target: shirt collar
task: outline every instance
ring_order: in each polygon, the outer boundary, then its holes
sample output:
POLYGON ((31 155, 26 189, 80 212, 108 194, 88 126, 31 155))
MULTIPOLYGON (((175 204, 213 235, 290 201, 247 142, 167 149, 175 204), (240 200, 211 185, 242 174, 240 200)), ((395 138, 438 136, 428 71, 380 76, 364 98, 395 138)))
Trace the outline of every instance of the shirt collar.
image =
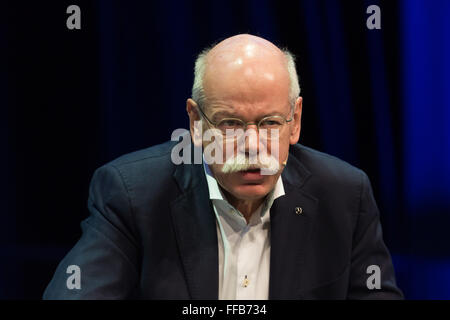
POLYGON ((224 196, 221 190, 220 189, 216 179, 215 179, 213 174, 209 166, 203 160, 203 165, 207 181, 209 192, 209 196, 210 200, 225 200, 224 196))

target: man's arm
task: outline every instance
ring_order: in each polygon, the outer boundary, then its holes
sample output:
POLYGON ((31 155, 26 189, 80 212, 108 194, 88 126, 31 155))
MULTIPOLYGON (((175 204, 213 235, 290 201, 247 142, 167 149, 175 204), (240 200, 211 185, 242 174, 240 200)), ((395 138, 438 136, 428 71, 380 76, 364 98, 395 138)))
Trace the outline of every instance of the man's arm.
POLYGON ((348 299, 402 299, 403 295, 399 288, 396 286, 394 270, 389 252, 383 240, 381 224, 380 225, 379 212, 373 194, 369 179, 365 173, 362 173, 362 181, 360 201, 360 208, 353 237, 353 242, 350 281, 348 293, 348 299), (377 280, 378 269, 379 271, 379 287, 377 280))
POLYGON ((130 194, 125 182, 118 169, 111 165, 100 167, 94 174, 90 187, 88 205, 90 216, 81 223, 82 235, 80 239, 58 266, 53 278, 44 293, 43 299, 124 299, 129 297, 134 293, 139 282, 139 257, 138 242, 135 237, 136 231, 133 220, 130 194), (80 267, 80 289, 76 285, 75 272, 67 273, 68 266, 80 267))

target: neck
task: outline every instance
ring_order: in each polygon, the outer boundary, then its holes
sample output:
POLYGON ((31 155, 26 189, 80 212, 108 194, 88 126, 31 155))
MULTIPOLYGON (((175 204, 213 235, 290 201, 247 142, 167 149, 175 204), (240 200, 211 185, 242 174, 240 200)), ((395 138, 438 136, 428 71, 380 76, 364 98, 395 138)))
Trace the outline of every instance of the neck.
POLYGON ((260 198, 251 200, 242 200, 235 197, 229 193, 225 190, 223 190, 229 203, 235 207, 242 214, 246 220, 247 224, 249 223, 252 213, 264 202, 265 198, 265 197, 260 198))

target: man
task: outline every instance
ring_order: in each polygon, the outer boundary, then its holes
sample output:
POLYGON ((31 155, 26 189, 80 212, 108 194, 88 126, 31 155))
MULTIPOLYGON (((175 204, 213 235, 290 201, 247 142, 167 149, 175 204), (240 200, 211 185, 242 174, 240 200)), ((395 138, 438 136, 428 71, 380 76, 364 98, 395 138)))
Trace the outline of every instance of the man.
POLYGON ((43 296, 49 299, 123 299, 127 298, 166 299, 401 299, 403 293, 396 287, 394 272, 389 253, 383 241, 379 215, 368 178, 363 172, 340 160, 298 144, 301 126, 302 100, 293 58, 287 51, 283 51, 264 39, 249 35, 238 35, 227 39, 201 54, 196 61, 192 99, 186 100, 193 143, 204 150, 202 164, 174 163, 175 143, 171 142, 126 155, 107 164, 96 171, 91 183, 88 205, 91 215, 82 224, 83 236, 60 264, 43 296), (79 286, 69 286, 67 268, 74 265, 79 268, 79 286), (205 139, 202 130, 213 130, 215 139, 205 139), (253 139, 246 132, 253 132, 258 139, 253 139), (206 152, 213 145, 214 152, 206 152))

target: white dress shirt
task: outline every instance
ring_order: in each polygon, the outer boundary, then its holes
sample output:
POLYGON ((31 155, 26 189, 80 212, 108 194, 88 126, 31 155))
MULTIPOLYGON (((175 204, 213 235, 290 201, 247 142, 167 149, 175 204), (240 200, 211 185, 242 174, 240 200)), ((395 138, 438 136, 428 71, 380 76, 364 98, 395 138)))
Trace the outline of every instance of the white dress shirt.
POLYGON ((244 216, 227 201, 211 171, 208 165, 204 161, 204 168, 208 185, 210 199, 213 205, 217 223, 219 271, 219 300, 246 300, 257 299, 261 300, 268 299, 269 289, 270 255, 270 209, 275 199, 285 194, 281 177, 277 180, 275 187, 268 195, 265 201, 252 215, 248 225, 244 216))

